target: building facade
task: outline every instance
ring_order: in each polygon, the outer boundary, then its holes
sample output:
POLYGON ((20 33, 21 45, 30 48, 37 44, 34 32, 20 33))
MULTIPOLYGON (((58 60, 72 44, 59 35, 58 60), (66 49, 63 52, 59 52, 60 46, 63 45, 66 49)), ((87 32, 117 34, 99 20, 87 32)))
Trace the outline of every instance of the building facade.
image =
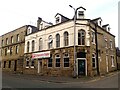
MULTIPOLYGON (((70 19, 58 13, 55 17, 56 19, 56 24, 54 25, 50 25, 47 27, 40 29, 39 27, 39 31, 33 34, 28 35, 25 37, 24 64, 24 73, 33 74, 47 75, 56 76, 73 76, 74 70, 75 70, 77 76, 93 76, 98 75, 98 71, 100 75, 108 73, 117 69, 116 64, 116 57, 115 40, 115 36, 110 33, 110 29, 108 24, 106 25, 101 25, 101 18, 93 19, 95 20, 85 19, 83 15, 81 19, 81 16, 76 19, 75 28, 75 33, 76 33, 75 37, 76 43, 74 43, 74 22, 73 19, 70 19), (74 62, 74 44, 75 44, 76 55, 76 59, 74 62)), ((39 21, 38 27, 40 25, 41 25, 39 21)))
POLYGON ((1 48, 0 46, 0 52, 2 64, 2 69, 3 71, 12 72, 17 72, 21 73, 23 72, 23 68, 24 52, 25 42, 25 38, 27 31, 28 30, 32 29, 30 27, 34 28, 34 30, 30 32, 33 32, 37 30, 37 28, 33 26, 29 25, 24 25, 26 26, 23 26, 19 28, 5 34, 1 36, 0 42, 1 46, 0 44, 1 48))

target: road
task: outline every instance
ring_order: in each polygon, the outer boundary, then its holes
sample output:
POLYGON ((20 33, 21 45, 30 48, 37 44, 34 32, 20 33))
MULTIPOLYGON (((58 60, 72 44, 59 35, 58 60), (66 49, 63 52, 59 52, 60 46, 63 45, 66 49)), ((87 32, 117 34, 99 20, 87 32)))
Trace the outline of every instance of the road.
POLYGON ((115 74, 108 77, 106 77, 98 78, 97 80, 93 80, 85 82, 77 82, 79 81, 75 82, 76 81, 72 82, 62 83, 50 82, 46 80, 47 81, 43 81, 37 78, 32 78, 28 76, 26 77, 21 76, 23 75, 13 75, 3 74, 2 81, 2 87, 5 88, 118 88, 118 73, 115 74))

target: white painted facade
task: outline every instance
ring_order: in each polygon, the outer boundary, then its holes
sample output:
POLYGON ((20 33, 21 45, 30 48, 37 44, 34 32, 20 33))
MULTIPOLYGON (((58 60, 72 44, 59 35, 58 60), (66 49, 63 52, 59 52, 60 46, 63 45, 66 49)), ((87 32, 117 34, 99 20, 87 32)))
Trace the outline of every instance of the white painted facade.
MULTIPOLYGON (((29 52, 32 52, 32 48, 31 45, 32 47, 31 43, 32 45, 32 40, 35 40, 35 51, 33 52, 39 51, 39 39, 42 38, 43 42, 43 46, 42 50, 49 50, 48 47, 48 38, 51 34, 53 38, 53 45, 52 49, 55 49, 56 47, 56 34, 58 34, 59 32, 60 38, 60 46, 59 48, 65 47, 64 44, 64 32, 67 31, 69 35, 69 45, 66 47, 71 46, 75 45, 74 44, 74 23, 71 19, 71 21, 68 21, 64 23, 53 26, 43 30, 41 30, 36 33, 29 35, 25 37, 25 48, 24 53, 27 53, 27 43, 29 40, 30 44, 29 52)), ((78 30, 82 30, 81 29, 85 30, 85 44, 86 46, 90 46, 90 35, 89 33, 90 29, 89 31, 89 26, 85 25, 76 25, 76 45, 78 45, 78 30)), ((77 23, 83 24, 87 24, 89 22, 86 20, 77 20, 77 23)))

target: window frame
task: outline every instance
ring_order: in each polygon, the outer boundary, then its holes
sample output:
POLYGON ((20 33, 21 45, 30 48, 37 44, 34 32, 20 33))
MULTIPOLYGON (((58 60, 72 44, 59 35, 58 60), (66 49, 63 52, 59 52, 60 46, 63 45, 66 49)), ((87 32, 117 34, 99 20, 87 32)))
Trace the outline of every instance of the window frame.
POLYGON ((69 63, 70 65, 70 60, 69 55, 68 53, 65 53, 63 58, 63 62, 64 66, 63 64, 64 68, 69 68, 70 66, 69 63), (69 62, 65 63, 65 59, 69 59, 69 62), (69 66, 66 67, 65 64, 68 64, 69 66), (67 54, 67 55, 66 56, 66 54, 67 54))
POLYGON ((97 68, 96 63, 96 54, 94 52, 92 55, 92 68, 95 69, 97 68), (93 58, 95 61, 93 62, 93 58), (93 68, 93 64, 95 65, 93 68), (93 56, 94 54, 94 58, 93 56))
POLYGON ((32 50, 30 51, 34 52, 35 50, 35 40, 32 40, 32 50))
POLYGON ((60 47, 60 34, 56 34, 56 47, 60 47))
POLYGON ((85 40, 86 36, 85 38, 86 33, 85 30, 81 29, 82 30, 78 30, 78 45, 85 45, 85 40), (84 32, 84 36, 83 34, 84 32), (84 38, 83 39, 83 37, 84 37, 84 38), (84 41, 84 42, 83 43, 83 41, 84 41))
POLYGON ((58 54, 56 55, 55 56, 55 66, 56 68, 60 68, 61 66, 61 61, 60 63, 61 59, 59 54, 58 54), (58 61, 60 62, 57 62, 58 61), (57 67, 57 65, 58 65, 58 66, 57 67))
POLYGON ((69 34, 66 30, 64 33, 64 46, 69 46, 69 34))

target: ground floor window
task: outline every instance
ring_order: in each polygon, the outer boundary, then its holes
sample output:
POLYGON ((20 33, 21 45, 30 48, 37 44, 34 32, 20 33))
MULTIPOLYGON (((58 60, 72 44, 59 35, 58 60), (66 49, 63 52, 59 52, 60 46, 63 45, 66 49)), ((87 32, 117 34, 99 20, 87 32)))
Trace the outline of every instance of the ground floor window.
POLYGON ((96 68, 96 58, 95 54, 92 54, 92 67, 95 68, 96 68))
POLYGON ((29 68, 29 58, 27 58, 26 61, 26 68, 29 68))
POLYGON ((60 67, 60 56, 58 55, 56 55, 56 67, 60 67))
POLYGON ((3 68, 7 67, 6 66, 6 61, 4 61, 4 65, 3 68))
POLYGON ((9 65, 8 68, 11 68, 11 61, 9 61, 9 65))
POLYGON ((67 52, 65 55, 64 53, 64 67, 69 67, 69 56, 67 52))
POLYGON ((34 59, 31 59, 31 68, 34 68, 34 59))
POLYGON ((111 67, 115 67, 114 60, 114 56, 111 56, 111 67))
POLYGON ((52 67, 52 54, 50 54, 50 58, 48 60, 48 67, 52 67))

